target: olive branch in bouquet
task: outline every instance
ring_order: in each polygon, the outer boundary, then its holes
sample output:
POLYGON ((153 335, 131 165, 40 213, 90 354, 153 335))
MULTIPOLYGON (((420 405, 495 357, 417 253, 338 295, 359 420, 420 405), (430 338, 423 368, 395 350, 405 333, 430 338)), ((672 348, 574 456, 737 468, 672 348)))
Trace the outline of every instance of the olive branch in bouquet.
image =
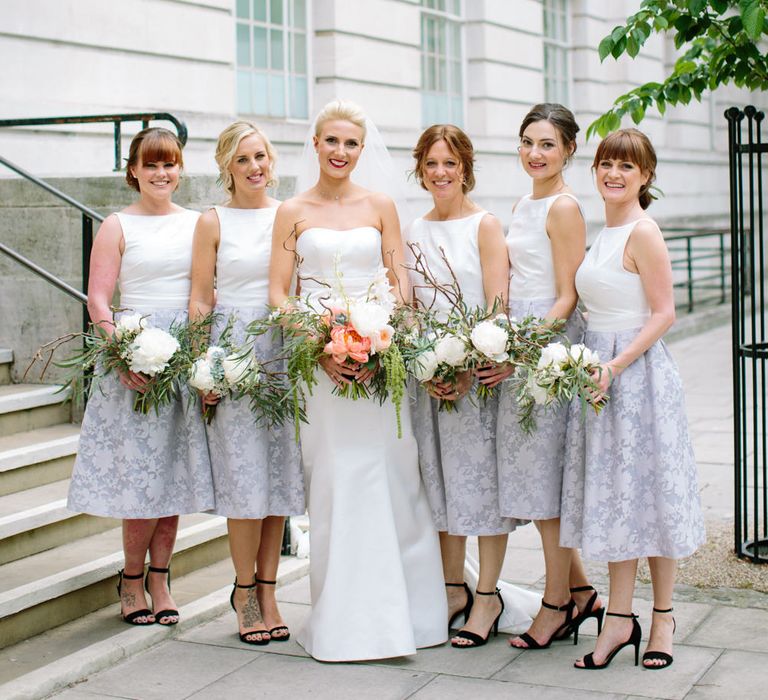
MULTIPOLYGON (((60 391, 70 388, 73 401, 81 407, 87 394, 100 388, 100 382, 113 371, 123 374, 134 372, 148 378, 141 390, 134 390, 133 410, 146 415, 153 408, 157 414, 161 407, 169 404, 179 396, 179 386, 186 373, 187 354, 184 350, 186 334, 186 324, 174 321, 167 331, 151 327, 147 321, 148 315, 134 314, 112 321, 103 321, 115 329, 110 333, 99 324, 91 323, 87 331, 75 332, 63 335, 43 345, 37 350, 25 372, 24 377, 37 362, 42 362, 41 380, 52 364, 66 370, 60 391), (69 343, 79 338, 82 342, 82 348, 62 360, 54 361, 55 354, 69 343)), ((127 309, 112 308, 113 315, 127 309)))

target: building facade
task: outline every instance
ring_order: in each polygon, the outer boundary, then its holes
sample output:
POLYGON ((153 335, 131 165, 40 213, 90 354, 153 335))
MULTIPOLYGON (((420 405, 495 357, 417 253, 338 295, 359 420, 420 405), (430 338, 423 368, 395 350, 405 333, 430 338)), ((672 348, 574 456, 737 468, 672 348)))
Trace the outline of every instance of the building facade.
MULTIPOLYGON (((266 131, 278 149, 280 175, 293 175, 312 116, 325 102, 337 96, 356 100, 379 126, 401 172, 411 167, 410 151, 424 125, 451 121, 465 127, 477 147, 477 200, 507 223, 513 202, 528 190, 528 182, 517 160, 518 126, 530 105, 546 100, 562 102, 573 109, 584 133, 588 124, 611 104, 614 98, 638 83, 661 78, 677 56, 671 42, 654 36, 638 58, 600 63, 597 50, 600 39, 639 7, 637 0, 383 0, 4 0, 0 14, 1 118, 155 111, 169 111, 186 121, 190 138, 185 154, 188 175, 215 173, 213 151, 217 133, 236 117, 252 119, 266 131)), ((651 111, 640 126, 650 134, 660 156, 658 183, 665 195, 654 207, 654 214, 666 221, 726 221, 728 204, 724 109, 731 104, 766 103, 765 97, 722 89, 704 100, 660 115, 651 111)), ((111 126, 0 129, 0 154, 41 176, 106 175, 112 168, 111 126)), ((589 168, 596 141, 582 140, 569 174, 570 183, 585 202, 592 229, 601 215, 589 168)), ((412 186, 417 206, 425 209, 428 200, 412 186)), ((133 131, 125 127, 124 150, 133 131)))

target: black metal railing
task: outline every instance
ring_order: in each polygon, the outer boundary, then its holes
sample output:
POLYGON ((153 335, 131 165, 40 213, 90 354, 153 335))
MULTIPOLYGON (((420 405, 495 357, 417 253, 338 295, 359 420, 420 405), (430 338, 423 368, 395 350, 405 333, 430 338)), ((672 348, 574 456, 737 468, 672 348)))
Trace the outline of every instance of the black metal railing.
POLYGON ((728 124, 732 266, 732 333, 734 436, 734 546, 736 554, 753 562, 768 564, 768 411, 766 405, 768 390, 768 325, 766 317, 766 266, 768 262, 764 225, 763 154, 768 153, 768 144, 762 142, 762 129, 764 114, 751 105, 742 110, 736 107, 729 108, 725 113, 728 124))
POLYGON ((186 124, 170 113, 164 112, 147 112, 145 113, 112 114, 106 115, 91 115, 63 117, 23 118, 0 120, 0 127, 49 126, 72 124, 113 123, 114 131, 114 171, 122 170, 122 154, 121 141, 122 123, 141 122, 143 128, 147 128, 150 121, 170 121, 176 129, 179 140, 185 146, 188 136, 186 124))
POLYGON ((730 231, 726 228, 693 228, 663 227, 664 235, 670 255, 674 278, 674 284, 677 310, 690 313, 700 306, 726 303, 730 289, 730 231))

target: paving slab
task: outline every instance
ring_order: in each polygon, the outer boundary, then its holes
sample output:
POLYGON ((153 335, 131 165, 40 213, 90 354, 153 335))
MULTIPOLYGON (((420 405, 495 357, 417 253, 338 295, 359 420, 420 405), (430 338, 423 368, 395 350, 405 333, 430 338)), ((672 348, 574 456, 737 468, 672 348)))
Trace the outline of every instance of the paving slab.
POLYGON ((410 697, 433 678, 432 674, 361 664, 341 664, 319 663, 309 659, 272 654, 262 654, 259 658, 203 688, 198 692, 190 696, 190 700, 220 700, 224 698, 242 698, 259 697, 279 699, 286 698, 312 698, 316 700, 338 700, 350 698, 357 700, 400 700, 410 697))
POLYGON ((294 582, 278 588, 276 592, 276 597, 279 603, 292 603, 309 605, 311 602, 310 583, 309 576, 305 576, 294 582))
POLYGON ((174 642, 157 646, 126 661, 119 666, 103 672, 79 685, 77 691, 97 696, 114 696, 139 700, 183 700, 200 688, 205 687, 228 675, 239 668, 254 661, 255 652, 248 650, 223 649, 213 646, 174 642))
POLYGON ((768 654, 738 651, 725 651, 697 683, 685 700, 764 700, 768 695, 768 654))
POLYGON ((534 698, 538 700, 624 700, 625 696, 621 694, 584 691, 494 680, 483 680, 445 676, 438 676, 416 693, 408 700, 470 700, 474 699, 485 700, 528 700, 534 698))
MULTIPOLYGON (((742 609, 729 607, 725 608, 721 607, 714 609, 704 622, 686 639, 686 643, 702 646, 738 650, 761 652, 766 654, 763 661, 763 665, 768 664, 768 611, 748 608, 742 609)), ((766 683, 766 693, 764 697, 768 697, 768 673, 764 676, 766 683)), ((745 673, 749 674, 751 670, 744 668, 745 673)))
POLYGON ((702 675, 709 669, 720 654, 722 650, 680 645, 676 645, 674 651, 674 664, 670 669, 660 672, 646 670, 640 665, 635 668, 633 650, 627 647, 619 653, 608 668, 599 671, 581 670, 573 667, 573 661, 592 650, 593 644, 580 642, 577 647, 566 644, 557 644, 546 650, 527 651, 512 660, 507 666, 494 676, 494 680, 503 680, 518 683, 530 683, 535 680, 539 684, 567 689, 637 695, 641 697, 668 700, 682 700, 702 675))

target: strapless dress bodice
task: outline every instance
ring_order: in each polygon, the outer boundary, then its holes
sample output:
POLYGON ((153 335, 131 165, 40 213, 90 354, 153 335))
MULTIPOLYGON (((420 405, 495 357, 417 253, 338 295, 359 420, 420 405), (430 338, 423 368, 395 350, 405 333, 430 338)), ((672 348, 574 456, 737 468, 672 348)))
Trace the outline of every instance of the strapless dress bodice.
POLYGON ((380 231, 371 225, 342 230, 320 227, 311 227, 305 230, 299 235, 296 246, 296 250, 299 257, 298 271, 302 296, 309 295, 314 298, 327 295, 332 289, 342 289, 345 295, 352 297, 366 293, 373 279, 379 275, 383 269, 380 231))

